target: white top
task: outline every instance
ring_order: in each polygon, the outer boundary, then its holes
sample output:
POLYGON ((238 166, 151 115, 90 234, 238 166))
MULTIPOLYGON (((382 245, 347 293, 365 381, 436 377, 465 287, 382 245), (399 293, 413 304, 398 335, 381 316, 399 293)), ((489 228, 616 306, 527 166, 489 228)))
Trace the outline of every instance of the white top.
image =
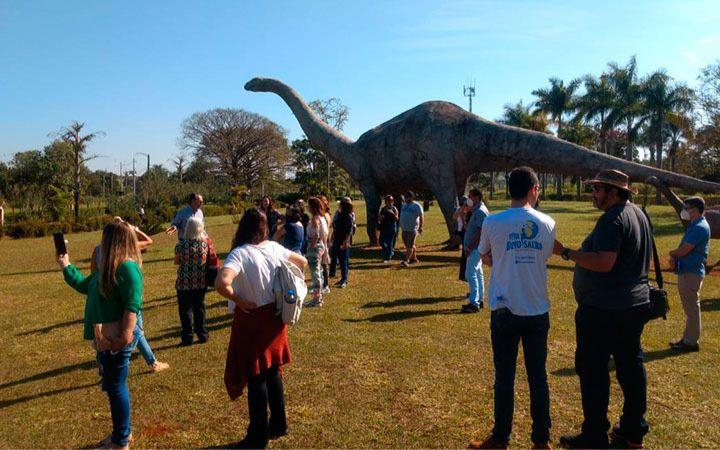
MULTIPOLYGON (((280 261, 289 259, 291 251, 274 241, 267 240, 257 245, 247 244, 234 248, 226 258, 223 268, 228 268, 238 273, 232 283, 234 293, 242 299, 252 302, 258 307, 275 303, 272 286, 276 271, 280 261)), ((234 312, 234 302, 229 301, 229 311, 234 312)))
POLYGON ((516 207, 487 217, 484 221, 478 250, 480 254, 492 253, 492 268, 488 292, 488 302, 491 310, 507 308, 515 315, 524 316, 540 315, 549 311, 550 306, 547 288, 547 267, 546 262, 552 254, 555 237, 555 221, 550 217, 530 207, 516 207))
POLYGON ((322 216, 319 216, 320 227, 314 226, 312 219, 308 225, 307 230, 307 235, 310 239, 318 237, 321 242, 326 242, 328 238, 329 229, 326 218, 322 216))

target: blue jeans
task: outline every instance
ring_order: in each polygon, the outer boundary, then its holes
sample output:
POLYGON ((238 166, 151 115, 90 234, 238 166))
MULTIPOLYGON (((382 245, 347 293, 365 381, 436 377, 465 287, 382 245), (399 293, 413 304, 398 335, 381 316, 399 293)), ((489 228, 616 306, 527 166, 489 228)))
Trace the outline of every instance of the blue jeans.
POLYGON ((380 243, 382 250, 382 256, 384 261, 388 261, 392 259, 394 253, 394 249, 397 235, 397 227, 386 229, 380 229, 380 243))
POLYGON ((478 307, 483 303, 484 289, 484 280, 481 257, 478 250, 476 248, 467 258, 465 276, 469 284, 470 294, 469 303, 478 307))
POLYGON ((336 264, 339 262, 341 273, 341 278, 340 283, 349 281, 348 280, 350 247, 343 250, 340 243, 334 242, 331 248, 331 254, 330 276, 334 276, 336 269, 336 264))
POLYGON ((156 359, 148 342, 144 334, 142 317, 142 313, 138 313, 136 326, 133 331, 134 338, 131 347, 133 350, 136 348, 149 366, 155 363, 156 359))
POLYGON ((118 445, 126 445, 131 432, 130 419, 130 397, 127 385, 127 380, 132 349, 132 343, 119 352, 104 351, 98 352, 99 359, 103 372, 102 388, 107 394, 109 401, 113 425, 112 442, 118 445))
POLYGON ((631 442, 641 443, 649 428, 645 415, 647 408, 647 384, 641 340, 642 332, 650 314, 650 304, 641 305, 624 310, 605 310, 580 303, 575 315, 577 347, 575 357, 575 368, 580 380, 584 421, 582 425, 582 433, 588 443, 599 448, 607 446, 607 433, 611 425, 607 417, 610 391, 609 362, 611 354, 615 363, 616 376, 624 396, 623 408, 619 423, 623 436, 631 442))
POLYGON ((547 339, 550 325, 548 313, 535 316, 518 316, 513 314, 505 307, 491 312, 491 337, 495 370, 494 403, 495 426, 492 432, 493 438, 497 443, 507 443, 510 439, 514 409, 514 384, 519 344, 522 340, 526 370, 530 393, 530 409, 532 421, 531 439, 533 443, 543 443, 549 440, 551 426, 549 392, 546 369, 547 349, 547 339))

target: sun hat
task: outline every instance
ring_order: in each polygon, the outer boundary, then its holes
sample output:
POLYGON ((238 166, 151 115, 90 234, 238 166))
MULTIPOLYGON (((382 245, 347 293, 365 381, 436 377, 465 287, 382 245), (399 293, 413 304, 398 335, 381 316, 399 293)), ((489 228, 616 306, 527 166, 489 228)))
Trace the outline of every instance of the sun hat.
POLYGON ((586 184, 604 184, 611 185, 635 194, 639 192, 630 186, 628 175, 618 170, 612 169, 603 169, 593 179, 586 181, 586 184))

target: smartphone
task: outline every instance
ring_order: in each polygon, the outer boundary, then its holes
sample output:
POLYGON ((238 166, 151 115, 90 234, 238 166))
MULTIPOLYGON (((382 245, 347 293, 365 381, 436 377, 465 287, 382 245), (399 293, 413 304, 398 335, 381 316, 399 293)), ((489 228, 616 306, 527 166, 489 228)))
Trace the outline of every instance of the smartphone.
POLYGON ((64 236, 64 234, 60 232, 53 234, 54 242, 56 250, 57 255, 67 254, 67 250, 65 241, 64 236))

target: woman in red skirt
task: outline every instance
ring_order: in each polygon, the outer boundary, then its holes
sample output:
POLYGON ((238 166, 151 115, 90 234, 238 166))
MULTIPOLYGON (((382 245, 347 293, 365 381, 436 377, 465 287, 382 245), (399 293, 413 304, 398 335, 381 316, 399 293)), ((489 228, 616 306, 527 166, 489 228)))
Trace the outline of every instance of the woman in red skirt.
POLYGON ((246 437, 235 445, 239 448, 266 448, 269 439, 277 438, 287 433, 283 382, 281 374, 281 366, 290 362, 290 353, 286 335, 286 327, 281 318, 277 316, 272 285, 276 269, 282 260, 291 262, 304 271, 307 262, 305 258, 268 239, 268 224, 266 215, 256 208, 246 211, 240 222, 232 243, 233 250, 227 257, 216 281, 216 292, 234 302, 235 308, 224 378, 227 391, 231 399, 237 399, 248 386, 249 424, 246 437), (268 405, 270 410, 270 416, 268 421, 268 405))

